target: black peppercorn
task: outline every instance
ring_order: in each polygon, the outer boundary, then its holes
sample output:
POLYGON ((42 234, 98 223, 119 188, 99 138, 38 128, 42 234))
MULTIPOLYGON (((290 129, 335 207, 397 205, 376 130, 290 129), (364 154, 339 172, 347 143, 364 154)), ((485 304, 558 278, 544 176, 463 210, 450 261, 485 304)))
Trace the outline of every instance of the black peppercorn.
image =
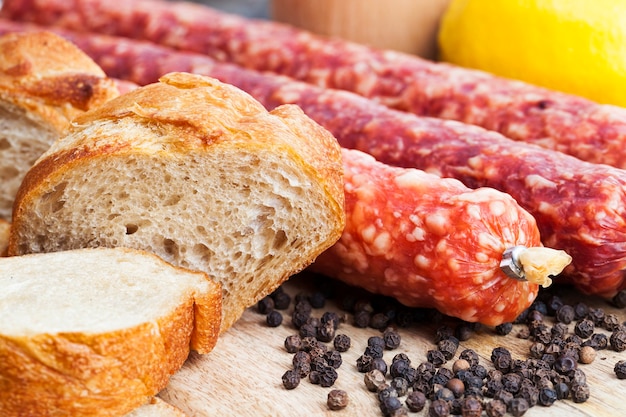
POLYGON ((503 385, 503 389, 513 394, 517 394, 521 386, 522 378, 519 374, 515 373, 508 373, 504 374, 501 381, 503 385))
POLYGON ((431 363, 437 367, 439 367, 445 364, 447 360, 443 352, 437 349, 432 349, 427 351, 427 360, 431 363))
POLYGON ((589 399, 590 395, 590 390, 589 386, 585 383, 572 383, 570 389, 570 393, 572 401, 576 403, 581 403, 585 402, 589 399))
POLYGON ((485 410, 488 417, 502 417, 506 414, 507 410, 506 404, 500 400, 493 400, 486 403, 485 410))
POLYGON ((504 335, 508 335, 512 330, 514 325, 510 322, 506 322, 496 326, 495 329, 496 334, 504 336, 504 335))
POLYGON ((402 402, 396 397, 391 396, 383 398, 380 402, 380 408, 384 416, 389 416, 394 412, 402 407, 402 402))
POLYGON ((524 415, 529 409, 529 405, 527 401, 523 398, 513 398, 507 408, 512 416, 517 417, 524 415))
POLYGON ((372 357, 373 358, 382 358, 384 354, 384 345, 373 344, 371 345, 366 346, 364 353, 365 354, 372 357))
POLYGON ((355 327, 360 328, 365 328, 369 326, 370 319, 371 317, 371 313, 365 310, 360 310, 356 312, 355 312, 353 316, 353 323, 355 327))
POLYGON ((440 340, 437 345, 437 349, 442 353, 446 361, 452 359, 455 355, 459 345, 458 339, 452 337, 440 340))
POLYGON ((612 333, 609 338, 609 342, 611 347, 614 351, 619 352, 626 350, 626 331, 622 330, 617 330, 612 333))
POLYGON ((408 362, 402 359, 395 359, 397 360, 393 360, 391 365, 389 369, 389 372, 392 378, 399 377, 404 377, 405 373, 409 369, 410 365, 408 362))
POLYGON ((321 323, 317 330, 317 337, 319 341, 325 342, 329 342, 333 340, 335 336, 336 329, 334 324, 332 321, 330 322, 321 323))
POLYGON ((297 370, 291 369, 292 370, 288 370, 283 374, 282 378, 282 382, 284 387, 289 390, 294 389, 299 385, 300 381, 300 374, 297 370))
POLYGON ((534 407, 538 402, 539 389, 531 382, 530 384, 523 384, 518 392, 517 396, 525 399, 528 403, 529 407, 534 407))
MULTIPOLYGON (((371 370, 364 374, 364 382, 367 389, 372 392, 380 392, 383 388, 387 386, 384 374, 377 370, 371 370)), ((385 395, 384 393, 380 395, 385 395)))
POLYGON ((283 291, 279 291, 272 294, 271 296, 274 302, 274 308, 280 310, 286 310, 289 306, 291 303, 291 296, 287 293, 283 291))
POLYGON ((271 310, 266 316, 266 322, 269 327, 277 327, 281 325, 283 320, 283 315, 277 310, 271 310))
POLYGON ((384 375, 387 373, 388 367, 384 359, 382 358, 375 358, 372 360, 371 367, 370 365, 371 370, 377 369, 378 370, 384 375))
POLYGON ((298 335, 289 335, 291 336, 287 336, 284 342, 285 349, 286 349, 288 353, 295 353, 299 351, 301 349, 302 345, 302 340, 300 336, 298 335))
POLYGON ((459 359, 463 359, 469 362, 470 366, 478 365, 479 361, 479 357, 476 351, 475 351, 471 349, 464 349, 459 355, 459 359))
POLYGON ((560 382, 556 384, 555 383, 554 387, 557 397, 558 400, 563 400, 568 398, 569 396, 569 387, 566 383, 562 382, 560 382))
POLYGON ((609 331, 615 331, 621 328, 621 322, 617 315, 613 314, 606 314, 603 321, 602 327, 609 331))
POLYGON ((577 359, 569 355, 561 355, 554 361, 553 367, 558 373, 562 374, 566 374, 577 368, 577 359))
POLYGON ((614 306, 621 309, 626 307, 626 290, 621 290, 614 296, 613 296, 612 300, 611 300, 614 306))
POLYGON ((339 351, 335 350, 329 350, 324 354, 323 358, 325 359, 329 366, 333 367, 333 368, 337 369, 341 366, 342 362, 342 357, 339 351))
POLYGON ((317 329, 314 324, 310 323, 311 322, 306 322, 299 327, 298 332, 299 330, 299 335, 301 338, 312 337, 317 337, 317 329))
POLYGON ((469 397, 462 400, 461 407, 461 415, 464 417, 481 417, 483 408, 482 403, 479 399, 473 397, 469 397))
POLYGON ((497 347, 492 350, 491 359, 493 365, 495 369, 502 371, 504 373, 508 372, 512 363, 512 357, 510 353, 506 348, 502 347, 497 347))
POLYGON ((419 391, 414 390, 408 393, 406 398, 405 403, 409 410, 413 412, 419 412, 423 410, 426 404, 426 397, 424 393, 419 391))
POLYGON ((574 330, 577 335, 584 339, 589 338, 594 332, 595 326, 592 320, 587 318, 584 318, 576 323, 574 330))
POLYGON ((461 341, 465 341, 469 340, 474 333, 474 332, 473 328, 467 323, 463 322, 461 323, 455 327, 454 331, 454 335, 457 339, 461 341))
POLYGON ((270 296, 267 296, 263 298, 257 303, 257 311, 261 314, 265 315, 272 311, 275 307, 274 299, 270 296))
POLYGON ((374 358, 368 355, 363 355, 359 356, 356 361, 356 363, 357 371, 361 373, 366 373, 372 370, 372 365, 374 358))
POLYGON ((598 326, 602 326, 604 322, 605 313, 603 309, 590 307, 589 310, 587 317, 591 319, 597 327, 598 326))
POLYGON ((334 312, 328 311, 323 313, 319 321, 323 324, 328 323, 332 323, 333 326, 335 330, 338 329, 340 324, 341 320, 340 316, 336 313, 334 312))
POLYGON ((513 394, 503 389, 497 392, 496 392, 494 396, 494 400, 499 400, 503 402, 507 406, 514 397, 513 394))
POLYGON ((620 360, 615 364, 614 368, 614 372, 616 375, 618 379, 626 379, 626 360, 620 360))
POLYGON ((589 308, 586 304, 582 302, 578 302, 573 306, 574 308, 574 319, 576 320, 580 320, 587 317, 589 313, 589 308))
POLYGON ((334 339, 333 344, 334 348, 338 351, 340 352, 344 352, 348 351, 351 346, 351 339, 348 335, 344 334, 337 334, 334 339))
POLYGON ((387 327, 389 323, 389 317, 383 313, 376 313, 372 315, 371 315, 369 324, 368 324, 370 328, 381 330, 387 327))
POLYGON ((548 387, 544 387, 539 390, 538 399, 538 404, 542 405, 543 406, 551 406, 557 399, 557 395, 556 391, 552 388, 548 387))
POLYGON ((401 342, 401 338, 400 334, 396 331, 392 329, 388 329, 384 332, 383 336, 385 349, 389 350, 393 350, 399 347, 401 342))
POLYGON ((601 350, 606 349, 609 345, 609 339, 607 335, 603 333, 593 333, 590 338, 583 343, 584 346, 588 345, 592 347, 597 350, 601 350))
POLYGON ((563 324, 568 324, 570 323, 574 320, 575 314, 574 308, 570 305, 568 304, 564 304, 556 311, 556 315, 555 316, 558 322, 565 323, 563 324))
POLYGON ((450 412, 450 406, 448 402, 440 399, 435 400, 431 401, 428 412, 429 417, 445 417, 449 416, 450 412))
POLYGON ((327 400, 327 405, 330 410, 339 410, 343 409, 347 406, 349 401, 347 392, 343 390, 333 389, 328 393, 327 400))
POLYGON ((405 378, 401 377, 396 377, 391 380, 390 385, 391 387, 395 389, 399 397, 402 397, 406 395, 408 391, 409 387, 409 383, 408 382, 405 378))

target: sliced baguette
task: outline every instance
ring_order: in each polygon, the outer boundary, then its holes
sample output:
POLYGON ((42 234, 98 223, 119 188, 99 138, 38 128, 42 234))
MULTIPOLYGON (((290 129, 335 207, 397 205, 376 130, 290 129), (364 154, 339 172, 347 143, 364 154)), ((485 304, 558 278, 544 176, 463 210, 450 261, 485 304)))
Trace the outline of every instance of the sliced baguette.
POLYGON ((17 196, 8 252, 12 255, 102 246, 123 246, 152 251, 172 264, 206 272, 223 285, 223 332, 240 317, 244 310, 274 290, 291 275, 303 269, 340 237, 345 222, 340 147, 333 136, 310 119, 297 106, 287 105, 268 112, 253 98, 239 89, 210 78, 186 73, 173 73, 162 77, 161 82, 138 88, 76 118, 68 134, 55 143, 27 174, 17 196))
POLYGON ((115 83, 106 77, 100 67, 72 43, 50 32, 32 32, 28 33, 10 33, 0 37, 0 217, 10 221, 13 201, 17 190, 26 172, 36 160, 67 128, 71 119, 89 109, 99 105, 119 94, 115 83))
POLYGON ((171 266, 152 253, 124 248, 94 248, 52 253, 0 258, 0 416, 109 416, 122 415, 140 406, 166 386, 169 379, 183 364, 191 348, 205 354, 214 347, 219 332, 221 297, 220 287, 203 273, 171 266))

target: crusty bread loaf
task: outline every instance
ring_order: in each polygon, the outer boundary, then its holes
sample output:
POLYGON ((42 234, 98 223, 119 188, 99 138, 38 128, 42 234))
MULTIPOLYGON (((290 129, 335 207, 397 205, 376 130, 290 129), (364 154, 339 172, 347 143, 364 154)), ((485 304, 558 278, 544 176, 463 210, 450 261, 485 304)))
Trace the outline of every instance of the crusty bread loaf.
POLYGON ((94 248, 52 253, 0 258, 0 387, 0 416, 120 416, 140 406, 166 386, 170 376, 180 368, 188 356, 190 348, 206 354, 214 347, 219 333, 221 297, 220 287, 204 273, 171 266, 152 253, 124 248, 94 248))
POLYGON ((169 404, 158 397, 152 397, 147 403, 127 414, 123 417, 186 417, 186 414, 179 409, 169 404))
POLYGON ((68 134, 55 143, 27 174, 17 196, 8 252, 12 255, 99 246, 124 246, 152 251, 173 264, 206 272, 222 284, 224 294, 222 332, 230 327, 247 308, 278 287, 285 279, 309 265, 319 254, 339 239, 345 222, 342 168, 340 148, 334 137, 310 119, 297 106, 287 105, 268 112, 253 98, 239 89, 210 78, 186 73, 172 73, 163 77, 160 82, 136 89, 76 118, 68 134))
POLYGON ((0 217, 9 220, 15 194, 26 172, 40 155, 61 135, 75 116, 118 95, 117 87, 91 59, 74 45, 59 36, 49 32, 34 32, 30 33, 10 33, 0 37, 0 217))

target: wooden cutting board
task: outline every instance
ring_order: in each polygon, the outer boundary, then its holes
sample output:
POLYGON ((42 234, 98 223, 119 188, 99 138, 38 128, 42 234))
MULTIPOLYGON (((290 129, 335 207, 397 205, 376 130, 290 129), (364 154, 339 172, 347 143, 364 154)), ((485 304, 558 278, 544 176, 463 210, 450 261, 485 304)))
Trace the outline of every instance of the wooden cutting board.
MULTIPOLYGON (((380 335, 378 330, 357 328, 349 324, 342 324, 338 331, 349 335, 353 341, 350 350, 342 354, 343 364, 338 370, 339 378, 331 389, 312 384, 305 378, 295 390, 286 390, 282 385, 281 375, 291 367, 292 354, 287 353, 283 344, 286 337, 297 332, 286 313, 282 326, 275 328, 266 327, 264 316, 251 307, 229 332, 222 335, 215 349, 208 355, 192 354, 186 364, 172 379, 168 387, 160 393, 160 397, 183 410, 189 417, 242 416, 352 416, 357 417, 382 416, 374 394, 367 390, 363 381, 364 375, 356 370, 356 360, 364 352, 369 336, 380 335), (330 411, 326 405, 327 393, 334 388, 347 390, 350 400, 348 407, 340 411, 330 411)), ((579 366, 585 371, 591 390, 591 397, 586 403, 577 404, 570 400, 557 401, 552 407, 534 406, 525 416, 588 416, 623 415, 625 409, 626 381, 617 379, 613 371, 616 361, 626 358, 626 352, 618 353, 611 350, 601 350, 592 364, 579 366)), ((522 326, 518 324, 509 336, 498 336, 489 328, 483 328, 467 341, 462 342, 457 354, 467 347, 480 353, 482 365, 492 370, 489 358, 494 346, 506 346, 515 358, 526 359, 531 341, 518 338, 516 334, 522 326)), ((396 353, 405 352, 415 364, 425 361, 427 351, 434 348, 433 335, 440 323, 400 329, 402 341, 398 349, 386 352, 384 357, 389 364, 396 353)), ((572 293, 568 301, 580 300, 609 312, 618 314, 621 320, 626 320, 626 311, 615 309, 603 300, 572 293)), ((292 294, 310 290, 310 284, 299 276, 290 280, 284 287, 292 294)), ((341 311, 330 301, 323 309, 313 311, 318 316, 327 310, 341 311)), ((427 410, 419 413, 409 413, 410 416, 428 416, 427 410)), ((444 366, 451 367, 452 361, 444 366)), ((573 332, 573 323, 569 330, 573 332)))

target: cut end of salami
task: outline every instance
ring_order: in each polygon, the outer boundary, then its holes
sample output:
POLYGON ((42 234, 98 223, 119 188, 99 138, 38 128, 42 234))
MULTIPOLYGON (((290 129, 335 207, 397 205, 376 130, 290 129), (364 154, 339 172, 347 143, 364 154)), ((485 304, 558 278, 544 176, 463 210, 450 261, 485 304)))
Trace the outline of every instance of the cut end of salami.
MULTIPOLYGON (((552 281, 552 277, 559 275, 572 260, 572 257, 562 250, 558 250, 544 247, 535 247, 527 248, 517 246, 515 250, 510 252, 511 254, 510 260, 512 265, 519 265, 519 278, 536 284, 545 288, 551 285, 552 281)), ((508 272, 507 275, 512 276, 508 272)))

